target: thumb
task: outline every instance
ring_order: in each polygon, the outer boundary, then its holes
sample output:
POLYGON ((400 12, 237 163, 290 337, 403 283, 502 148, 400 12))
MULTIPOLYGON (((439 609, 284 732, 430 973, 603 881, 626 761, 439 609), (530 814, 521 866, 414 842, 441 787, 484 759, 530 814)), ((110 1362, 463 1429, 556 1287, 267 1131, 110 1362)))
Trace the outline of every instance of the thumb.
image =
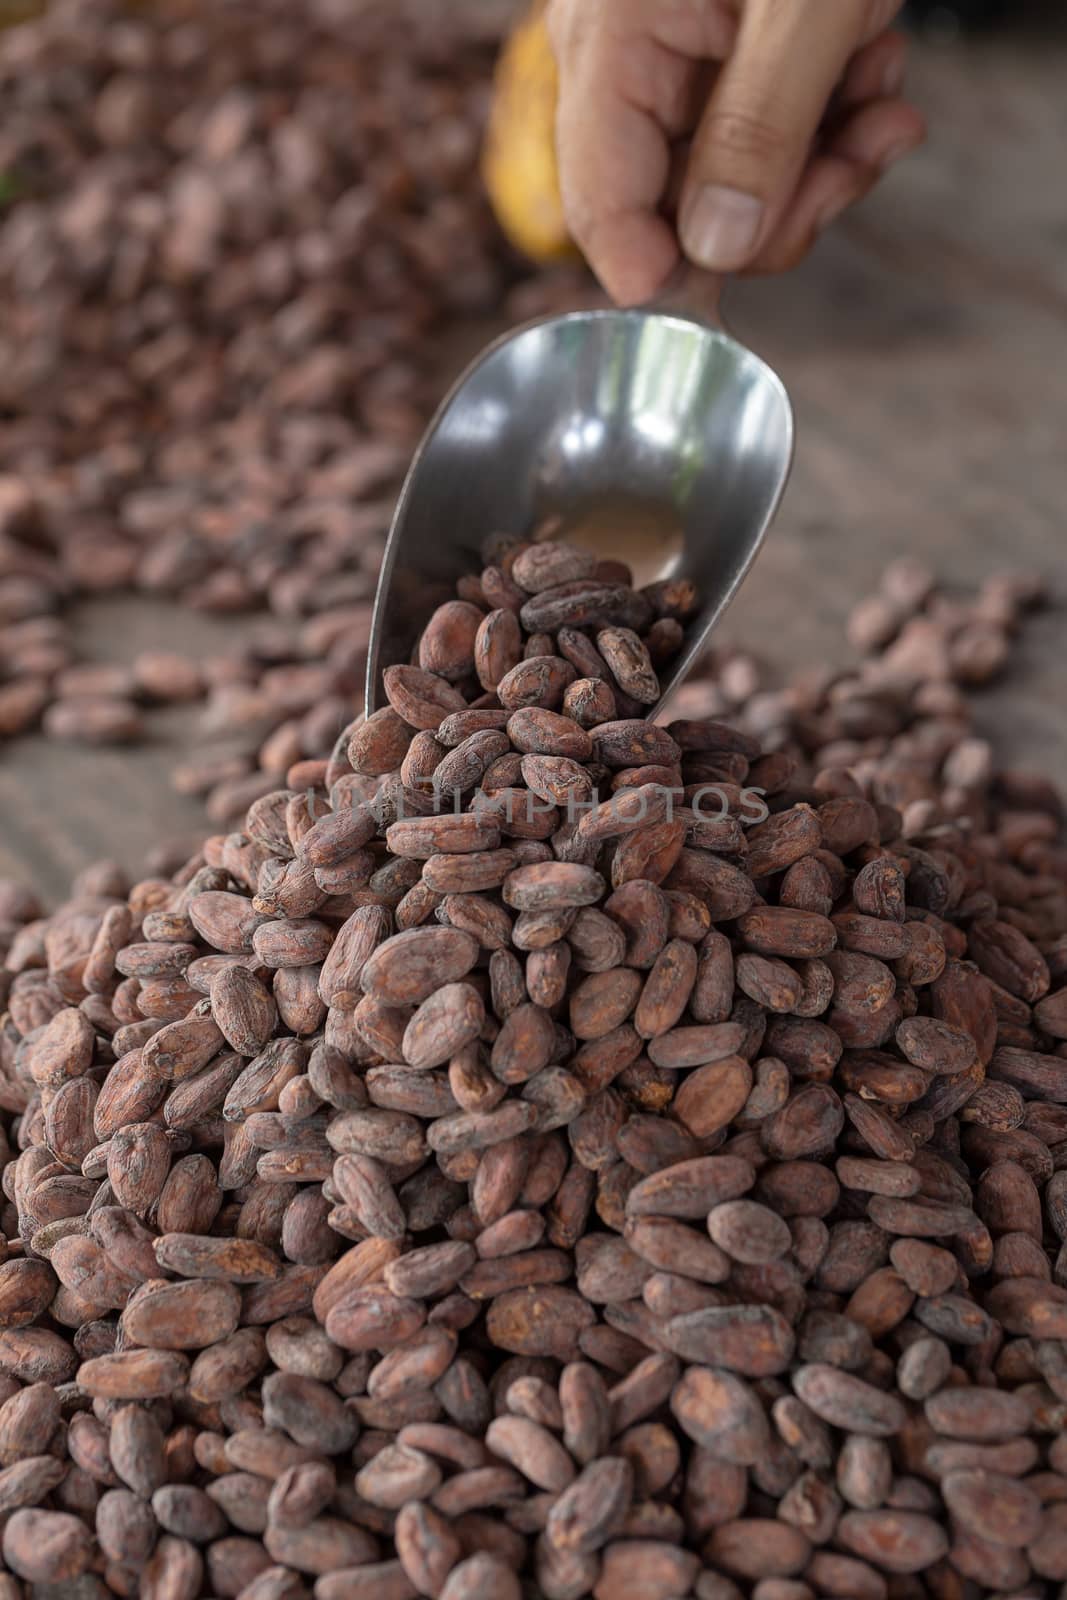
POLYGON ((678 234, 689 259, 709 270, 728 273, 742 269, 755 258, 789 202, 834 89, 862 37, 870 0, 752 0, 744 6, 735 46, 720 73, 695 135, 680 204, 678 234))

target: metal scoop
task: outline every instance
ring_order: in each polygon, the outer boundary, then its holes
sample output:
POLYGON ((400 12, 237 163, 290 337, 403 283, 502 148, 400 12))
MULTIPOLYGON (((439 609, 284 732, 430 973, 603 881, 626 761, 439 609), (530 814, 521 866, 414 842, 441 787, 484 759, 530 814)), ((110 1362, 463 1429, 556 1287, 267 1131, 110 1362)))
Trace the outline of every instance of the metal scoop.
POLYGON ((536 321, 498 339, 464 373, 438 410, 414 458, 397 504, 379 578, 371 632, 366 693, 368 715, 382 703, 381 670, 409 659, 414 639, 436 605, 453 596, 456 578, 481 569, 480 546, 491 533, 525 534, 552 517, 559 536, 629 563, 637 586, 662 578, 685 575, 696 584, 701 603, 652 717, 685 678, 758 552, 783 491, 792 459, 793 421, 788 395, 775 372, 713 321, 674 309, 583 310, 536 321))

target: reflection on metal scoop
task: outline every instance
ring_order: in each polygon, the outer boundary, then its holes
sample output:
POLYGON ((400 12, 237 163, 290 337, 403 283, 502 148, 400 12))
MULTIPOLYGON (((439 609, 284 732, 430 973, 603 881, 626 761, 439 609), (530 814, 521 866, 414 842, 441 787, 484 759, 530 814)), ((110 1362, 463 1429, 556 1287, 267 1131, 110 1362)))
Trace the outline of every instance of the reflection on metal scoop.
POLYGON ((444 401, 414 457, 396 509, 379 579, 371 635, 366 693, 367 714, 382 704, 381 671, 409 658, 415 637, 438 603, 453 596, 456 578, 481 569, 480 546, 490 534, 525 534, 551 516, 561 536, 630 564, 636 586, 669 576, 686 575, 697 585, 701 608, 687 628, 685 643, 652 716, 686 675, 752 563, 782 494, 792 458, 793 414, 782 382, 766 364, 721 329, 686 312, 611 309, 582 311, 541 320, 502 337, 471 365, 444 401))

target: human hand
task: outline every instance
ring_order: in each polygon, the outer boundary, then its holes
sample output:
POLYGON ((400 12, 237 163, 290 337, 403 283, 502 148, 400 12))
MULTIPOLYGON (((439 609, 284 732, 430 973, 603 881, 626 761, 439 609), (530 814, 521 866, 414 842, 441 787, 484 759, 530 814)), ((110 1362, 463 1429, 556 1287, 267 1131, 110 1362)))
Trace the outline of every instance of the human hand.
POLYGON ((550 0, 548 20, 559 69, 557 132, 560 186, 569 229, 606 289, 619 304, 639 303, 656 295, 684 255, 710 272, 777 272, 797 264, 826 225, 868 191, 887 167, 921 143, 925 127, 920 113, 901 97, 905 43, 889 26, 901 0, 550 0))

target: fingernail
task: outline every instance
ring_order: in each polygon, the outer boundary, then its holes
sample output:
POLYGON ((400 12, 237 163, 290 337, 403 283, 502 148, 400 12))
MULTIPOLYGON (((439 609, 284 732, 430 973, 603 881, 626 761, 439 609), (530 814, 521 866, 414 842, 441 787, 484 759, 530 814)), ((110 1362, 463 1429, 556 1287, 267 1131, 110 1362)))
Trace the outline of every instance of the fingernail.
POLYGON ((919 142, 914 139, 902 139, 889 147, 883 154, 878 165, 883 169, 889 167, 917 148, 919 142))
POLYGON ((889 62, 884 72, 882 80, 882 95, 889 98, 894 97, 899 93, 903 86, 905 74, 905 65, 903 57, 899 56, 889 62))
POLYGON ((686 210, 681 227, 682 241, 688 256, 706 269, 723 272, 735 270, 748 262, 758 239, 765 209, 763 203, 756 197, 727 186, 707 185, 696 192, 686 210))

